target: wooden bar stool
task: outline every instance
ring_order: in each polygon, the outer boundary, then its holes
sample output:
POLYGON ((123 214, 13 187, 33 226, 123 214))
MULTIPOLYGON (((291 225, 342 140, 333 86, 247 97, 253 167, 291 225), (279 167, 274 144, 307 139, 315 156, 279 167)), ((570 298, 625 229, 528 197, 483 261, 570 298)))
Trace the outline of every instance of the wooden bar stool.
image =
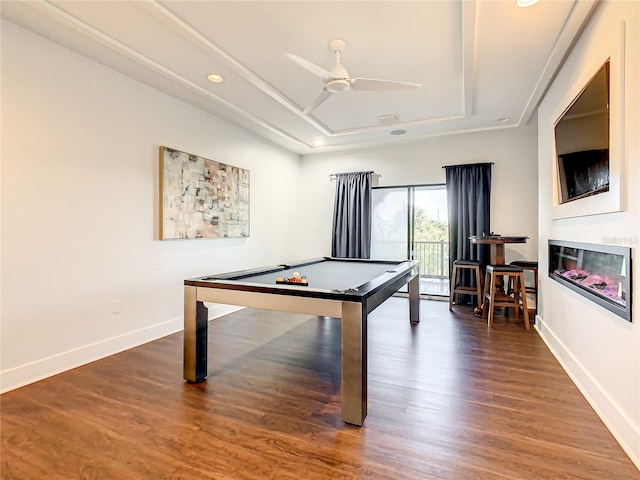
POLYGON ((455 295, 465 294, 475 296, 477 300, 477 305, 480 306, 482 302, 482 278, 480 272, 480 266, 479 262, 470 260, 462 260, 460 259, 453 262, 453 268, 451 276, 451 281, 449 305, 449 309, 451 312, 454 301, 455 295), (461 284, 463 271, 471 271, 475 276, 475 286, 465 286, 461 284))
MULTIPOLYGON (((530 294, 528 305, 530 311, 537 312, 537 302, 538 298, 537 294, 538 286, 538 262, 532 261, 514 261, 509 264, 521 268, 522 268, 525 273, 528 271, 532 273, 533 279, 533 283, 526 283, 527 279, 525 274, 525 289, 526 293, 530 294)), ((512 287, 510 283, 509 287, 509 291, 512 292, 512 287)))
POLYGON ((525 330, 530 330, 529 316, 528 311, 523 269, 519 267, 511 265, 489 265, 486 269, 484 295, 484 302, 482 312, 482 318, 486 315, 488 309, 488 326, 493 327, 495 307, 501 307, 514 308, 515 312, 515 318, 518 319, 520 309, 522 307, 525 326, 525 330), (510 284, 513 286, 513 295, 504 294, 503 286, 510 284), (508 277, 508 283, 503 282, 503 277, 508 277))

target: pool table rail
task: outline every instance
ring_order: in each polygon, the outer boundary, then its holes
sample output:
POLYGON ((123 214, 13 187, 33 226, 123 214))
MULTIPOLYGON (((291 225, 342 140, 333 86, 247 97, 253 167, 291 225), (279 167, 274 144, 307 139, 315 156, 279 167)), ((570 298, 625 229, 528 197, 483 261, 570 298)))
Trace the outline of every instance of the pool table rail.
POLYGON ((235 290, 301 297, 321 298, 334 300, 362 302, 374 296, 379 295, 381 290, 394 293, 413 278, 419 275, 419 262, 412 260, 402 261, 351 259, 323 257, 292 263, 288 263, 254 269, 198 277, 184 281, 184 285, 216 289, 235 290), (330 289, 316 287, 312 284, 304 287, 294 285, 257 283, 249 280, 254 275, 282 272, 318 263, 325 261, 388 264, 391 269, 364 283, 352 286, 348 289, 330 289), (392 283, 388 284, 389 279, 398 275, 402 275, 392 283))

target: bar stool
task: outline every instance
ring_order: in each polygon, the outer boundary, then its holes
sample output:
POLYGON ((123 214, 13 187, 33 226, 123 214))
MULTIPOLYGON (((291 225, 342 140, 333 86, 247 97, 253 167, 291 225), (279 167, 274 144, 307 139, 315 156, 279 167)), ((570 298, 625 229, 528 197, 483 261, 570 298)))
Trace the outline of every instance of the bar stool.
MULTIPOLYGON (((524 272, 530 271, 533 276, 533 284, 526 284, 526 274, 525 277, 525 289, 526 293, 531 294, 533 297, 534 302, 529 301, 528 304, 529 310, 533 312, 537 312, 537 303, 538 297, 537 293, 538 279, 538 262, 532 261, 514 261, 509 264, 515 266, 522 268, 524 272)), ((509 291, 512 291, 511 284, 509 286, 509 291)))
POLYGON ((481 314, 483 318, 487 313, 488 308, 488 326, 493 328, 493 323, 495 307, 501 307, 514 308, 515 312, 515 318, 518 319, 520 307, 523 309, 524 322, 526 330, 530 330, 530 326, 526 295, 523 269, 519 267, 511 265, 488 265, 486 268, 483 309, 481 314), (513 295, 508 295, 503 292, 503 285, 512 285, 513 289, 513 295), (502 277, 508 277, 508 282, 504 283, 502 277))
POLYGON ((455 295, 464 294, 475 295, 477 300, 477 305, 480 306, 482 302, 482 285, 479 262, 470 260, 464 260, 460 259, 453 262, 453 268, 451 276, 451 281, 449 305, 449 310, 452 311, 455 295), (462 272, 465 271, 470 271, 475 274, 475 286, 465 286, 460 284, 462 272))

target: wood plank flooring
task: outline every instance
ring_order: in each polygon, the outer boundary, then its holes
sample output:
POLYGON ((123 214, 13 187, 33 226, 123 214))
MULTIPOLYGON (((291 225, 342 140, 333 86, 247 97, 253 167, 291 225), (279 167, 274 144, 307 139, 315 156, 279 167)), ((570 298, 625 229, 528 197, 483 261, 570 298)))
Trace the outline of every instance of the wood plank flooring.
POLYGON ((499 318, 492 332, 464 306, 450 314, 447 302, 421 301, 422 321, 416 327, 408 323, 408 299, 391 297, 369 317, 369 414, 362 429, 346 425, 340 420, 340 325, 337 319, 246 309, 210 322, 209 380, 195 386, 182 381, 182 334, 176 334, 2 395, 1 400, 2 480, 75 479, 247 479, 540 480, 563 479, 588 480, 639 480, 639 473, 536 334, 499 318))

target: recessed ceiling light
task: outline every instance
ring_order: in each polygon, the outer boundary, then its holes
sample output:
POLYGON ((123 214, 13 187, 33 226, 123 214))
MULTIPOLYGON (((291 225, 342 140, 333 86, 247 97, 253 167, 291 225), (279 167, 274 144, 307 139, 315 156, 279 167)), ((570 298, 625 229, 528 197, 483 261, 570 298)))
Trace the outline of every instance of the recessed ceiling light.
POLYGON ((407 131, 402 129, 398 129, 400 130, 393 130, 389 133, 392 135, 398 136, 399 135, 403 135, 407 133, 407 131))
POLYGON ((503 117, 501 118, 500 118, 496 121, 503 123, 510 121, 510 117, 503 117))
POLYGON ((314 143, 315 146, 323 146, 325 143, 323 139, 317 138, 319 139, 315 139, 313 143, 314 143))
POLYGON ((224 79, 221 75, 217 74, 209 74, 207 77, 208 80, 214 83, 220 83, 224 81, 224 79))
POLYGON ((531 6, 537 3, 538 3, 539 0, 517 0, 517 6, 524 8, 531 6))

